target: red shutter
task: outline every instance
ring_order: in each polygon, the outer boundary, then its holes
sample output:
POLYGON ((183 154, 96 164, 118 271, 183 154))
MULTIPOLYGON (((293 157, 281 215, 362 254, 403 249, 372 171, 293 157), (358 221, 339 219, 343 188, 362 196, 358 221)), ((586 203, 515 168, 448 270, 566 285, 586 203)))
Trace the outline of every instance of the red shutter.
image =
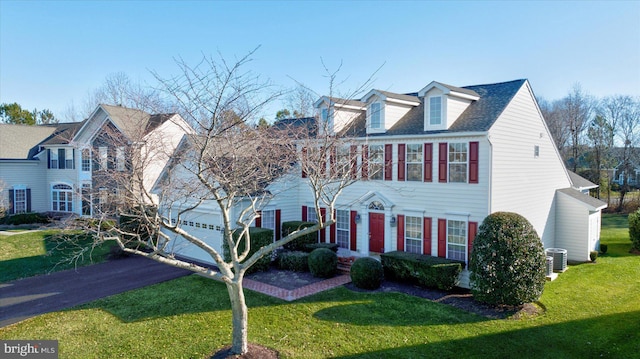
POLYGON ((307 206, 302 206, 302 213, 301 217, 302 215, 301 221, 306 222, 307 220, 307 206))
POLYGON ((406 144, 398 144, 398 181, 405 181, 405 172, 406 166, 405 168, 406 152, 406 144))
POLYGON ((472 249, 472 245, 477 233, 478 227, 478 223, 476 222, 468 222, 468 253, 467 262, 469 261, 472 249))
POLYGON ((263 212, 259 211, 257 212, 258 216, 255 220, 255 227, 261 228, 259 227, 261 227, 261 223, 262 217, 261 218, 262 213, 263 212))
POLYGON ((447 223, 446 219, 438 219, 438 257, 442 257, 445 258, 446 256, 447 228, 447 223))
POLYGON ((306 165, 307 155, 307 148, 302 148, 302 159, 301 163, 302 171, 302 178, 307 178, 307 174, 305 170, 304 169, 306 165))
POLYGON ((469 183, 478 184, 479 157, 479 142, 470 142, 469 145, 469 183))
MULTIPOLYGON (((323 226, 326 221, 327 217, 326 216, 326 208, 320 208, 320 216, 323 224, 323 226)), ((320 230, 320 241, 321 243, 325 243, 326 241, 326 227, 320 230)))
POLYGON ((352 251, 356 251, 357 249, 357 225, 356 221, 357 211, 350 211, 350 250, 352 251))
POLYGON ((431 143, 425 143, 424 146, 424 182, 432 182, 433 178, 432 174, 433 164, 433 144, 431 143))
POLYGON ((368 178, 368 145, 363 145, 362 150, 362 171, 361 176, 363 180, 367 180, 368 178))
POLYGON ((388 181, 392 180, 392 148, 393 148, 392 144, 386 144, 385 147, 384 152, 385 150, 384 156, 385 160, 384 169, 384 179, 388 181))
MULTIPOLYGON (((336 238, 337 224, 335 223, 330 226, 330 243, 336 243, 336 238)), ((336 211, 334 208, 333 215, 334 220, 336 217, 336 211)))
POLYGON ((439 168, 438 166, 439 172, 439 182, 447 182, 448 152, 448 144, 446 143, 439 143, 439 168))
POLYGON ((280 240, 281 238, 281 210, 279 209, 278 208, 275 212, 275 238, 276 240, 280 240))
POLYGON ((337 151, 336 147, 332 146, 330 149, 329 157, 330 177, 335 177, 337 173, 336 163, 337 151))
POLYGON ((404 221, 404 215, 397 215, 397 250, 400 251, 404 251, 404 244, 405 236, 404 232, 405 228, 404 221))
POLYGON ((431 255, 431 235, 432 223, 432 219, 428 217, 424 217, 426 218, 423 218, 423 254, 427 255, 431 255))
POLYGON ((355 145, 351 145, 350 148, 350 163, 351 179, 356 179, 358 170, 357 165, 357 146, 355 145))

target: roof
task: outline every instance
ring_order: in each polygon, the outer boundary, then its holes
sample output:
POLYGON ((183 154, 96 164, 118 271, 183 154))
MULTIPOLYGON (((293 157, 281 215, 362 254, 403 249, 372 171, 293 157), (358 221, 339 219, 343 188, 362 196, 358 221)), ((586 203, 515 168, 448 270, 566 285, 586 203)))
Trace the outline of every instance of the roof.
POLYGON ((590 181, 571 171, 568 171, 569 177, 573 187, 574 188, 578 190, 584 190, 589 189, 596 188, 599 186, 590 181))
POLYGON ((563 189, 556 190, 582 203, 592 211, 595 211, 603 209, 607 207, 607 203, 602 201, 598 199, 585 194, 573 188, 567 188, 563 189))
POLYGON ((298 118, 282 119, 275 122, 271 127, 271 129, 276 130, 280 130, 285 131, 290 136, 296 137, 301 134, 295 132, 303 128, 309 132, 303 134, 304 136, 315 137, 317 133, 317 121, 315 117, 305 117, 303 118, 298 118))
POLYGON ((480 95, 473 90, 468 88, 460 87, 458 87, 446 84, 439 82, 434 82, 436 83, 444 87, 445 87, 451 91, 455 92, 462 93, 473 96, 478 96, 480 95))
POLYGON ((386 98, 399 100, 411 102, 415 103, 420 101, 420 100, 416 94, 408 95, 410 94, 400 94, 381 90, 373 89, 375 90, 371 90, 368 94, 364 96, 362 100, 366 100, 367 99, 372 95, 376 93, 377 93, 386 97, 386 98))
POLYGON ((149 123, 151 115, 143 111, 119 106, 101 104, 100 106, 107 112, 109 117, 118 128, 129 138, 137 138, 144 134, 149 123))
POLYGON ((31 159, 37 152, 37 147, 39 143, 50 136, 55 132, 56 128, 52 126, 35 126, 8 124, 0 124, 0 159, 31 159))
POLYGON ((55 131, 50 136, 40 143, 40 145, 51 145, 68 144, 74 137, 77 132, 82 126, 85 123, 84 122, 62 123, 55 125, 44 125, 47 126, 54 127, 55 131))

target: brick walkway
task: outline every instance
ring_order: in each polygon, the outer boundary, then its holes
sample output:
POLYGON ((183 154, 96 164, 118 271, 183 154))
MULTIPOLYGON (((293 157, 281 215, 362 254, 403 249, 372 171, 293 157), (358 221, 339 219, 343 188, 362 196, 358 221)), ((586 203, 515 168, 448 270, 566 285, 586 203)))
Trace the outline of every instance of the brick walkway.
POLYGON ((287 301, 293 301, 308 296, 352 282, 349 274, 344 274, 335 277, 299 288, 292 290, 285 289, 250 279, 244 279, 243 283, 245 289, 249 289, 261 293, 287 301))

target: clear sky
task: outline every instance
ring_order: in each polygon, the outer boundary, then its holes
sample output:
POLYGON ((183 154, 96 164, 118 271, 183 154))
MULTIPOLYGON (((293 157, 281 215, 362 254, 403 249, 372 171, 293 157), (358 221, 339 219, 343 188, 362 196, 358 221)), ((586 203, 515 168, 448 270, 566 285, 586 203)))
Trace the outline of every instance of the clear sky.
MULTIPOLYGON (((89 92, 100 86, 108 75, 123 71, 133 80, 155 85, 150 69, 166 79, 180 72, 173 59, 180 57, 194 66, 202 56, 221 53, 227 58, 240 57, 260 45, 249 68, 281 87, 293 87, 297 81, 324 95, 329 89, 321 61, 333 70, 343 63, 338 77, 344 81, 338 90, 346 94, 359 85, 381 66, 373 88, 402 93, 417 91, 433 80, 456 86, 490 83, 528 78, 537 96, 552 100, 563 97, 578 82, 586 92, 598 97, 619 94, 640 96, 640 1, 450 1, 446 2, 424 1, 319 1, 315 2, 289 1, 276 2, 262 1, 225 2, 215 1, 24 1, 0 0, 0 103, 17 102, 27 109, 49 109, 60 117, 72 103, 81 104, 89 92)), ((273 119, 274 113, 264 115, 273 119)))

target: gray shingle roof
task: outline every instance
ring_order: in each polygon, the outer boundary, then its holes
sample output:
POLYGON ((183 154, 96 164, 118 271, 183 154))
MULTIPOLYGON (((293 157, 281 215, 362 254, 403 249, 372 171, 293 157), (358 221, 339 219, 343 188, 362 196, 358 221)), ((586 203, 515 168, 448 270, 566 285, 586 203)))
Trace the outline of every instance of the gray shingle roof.
POLYGON ((0 159, 31 159, 37 152, 37 146, 39 143, 53 134, 56 128, 52 126, 33 126, 9 124, 0 124, 0 159))
POLYGON ((580 190, 583 189, 589 189, 598 187, 598 185, 597 185, 575 173, 571 171, 568 171, 569 177, 572 183, 573 188, 580 190))
POLYGON ((77 132, 82 126, 86 120, 82 122, 65 123, 61 123, 56 125, 45 125, 48 127, 52 127, 56 130, 47 138, 42 141, 39 145, 50 145, 67 144, 73 139, 77 132))
POLYGON ((390 98, 407 101, 415 102, 419 102, 419 98, 415 95, 400 94, 381 90, 375 90, 378 92, 389 98, 390 98))
POLYGON ((579 201, 588 206, 590 210, 597 210, 602 209, 607 207, 607 203, 602 201, 598 199, 582 193, 574 188, 567 188, 563 189, 556 190, 574 199, 579 201))
POLYGON ((463 88, 450 85, 439 82, 434 82, 445 87, 454 92, 462 93, 473 96, 479 96, 475 91, 467 88, 463 88))

